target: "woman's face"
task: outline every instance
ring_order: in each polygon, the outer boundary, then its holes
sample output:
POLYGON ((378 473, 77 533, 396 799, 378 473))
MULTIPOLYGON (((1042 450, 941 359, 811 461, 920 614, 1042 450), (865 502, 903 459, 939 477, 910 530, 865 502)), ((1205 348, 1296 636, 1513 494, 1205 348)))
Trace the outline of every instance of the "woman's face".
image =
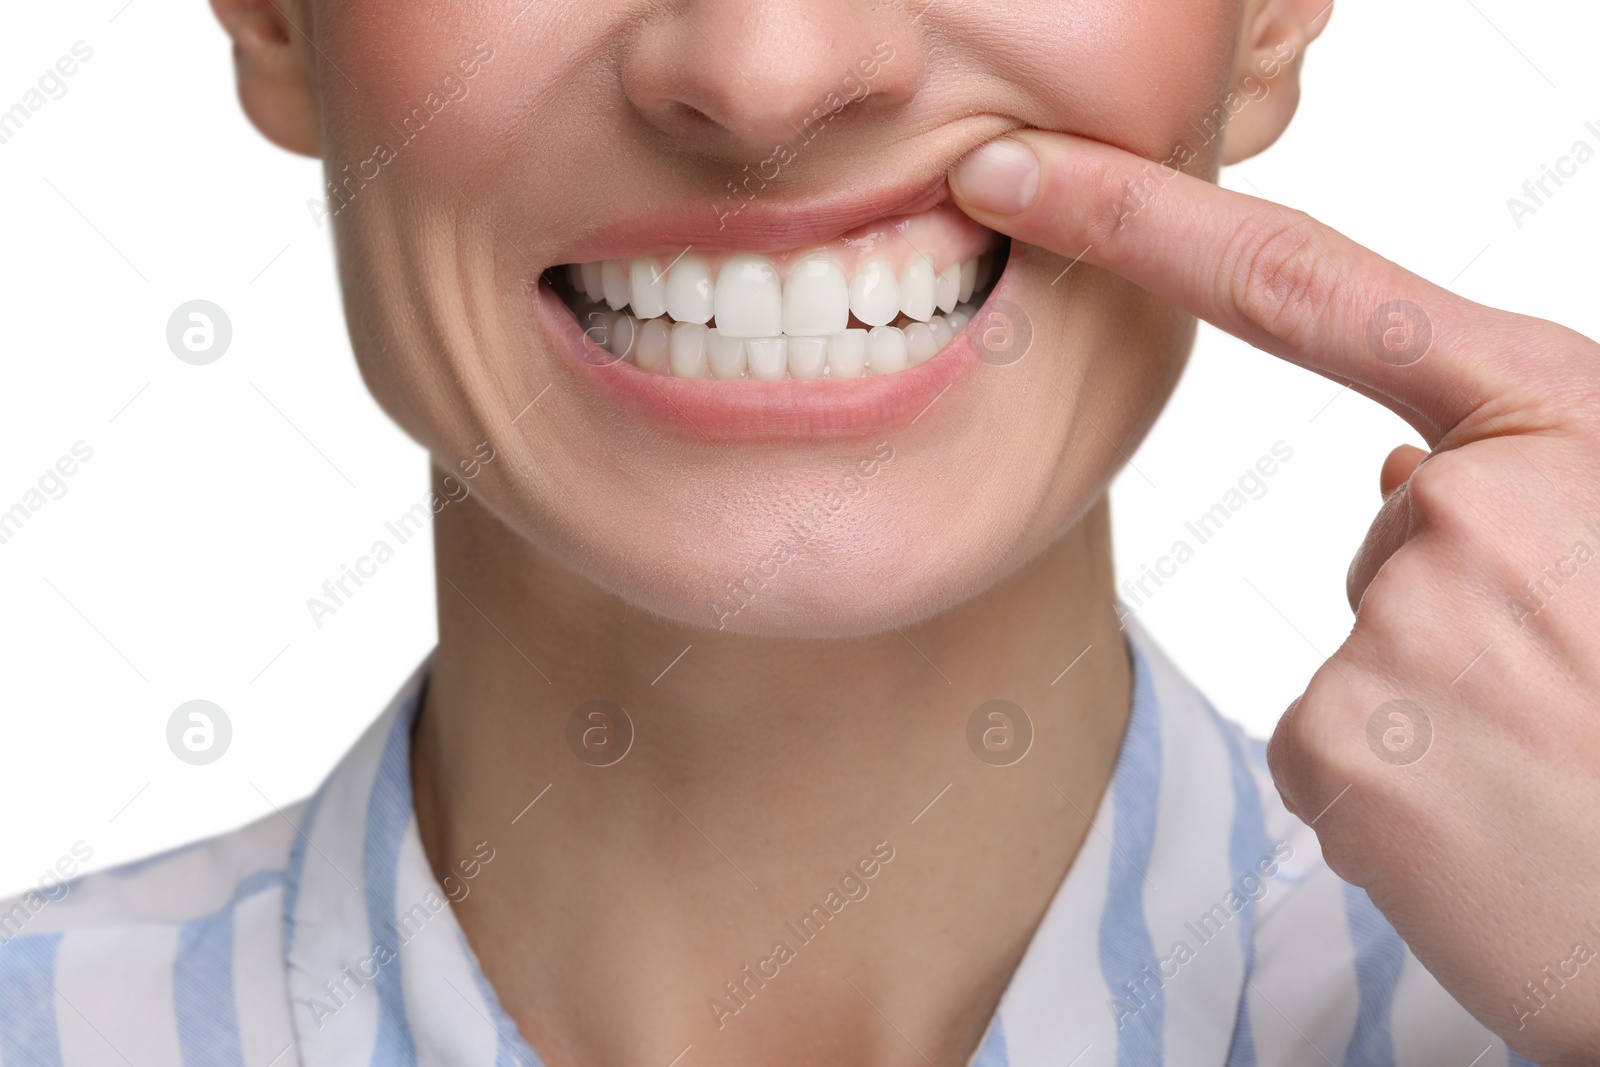
POLYGON ((1162 161, 1186 145, 1185 169, 1210 176, 1222 156, 1216 122, 1235 80, 1244 16, 1239 0, 938 0, 883 4, 854 0, 689 0, 670 4, 346 0, 311 10, 328 198, 355 353, 378 402, 449 471, 474 470, 477 498, 531 544, 632 604, 688 623, 757 634, 847 636, 917 621, 973 596, 1037 555, 1093 505, 1171 393, 1191 341, 1193 321, 1118 278, 1021 245, 1009 248, 948 204, 943 174, 969 150, 1014 127, 1039 127, 1087 135, 1162 161), (986 297, 979 263, 1005 261, 986 297))

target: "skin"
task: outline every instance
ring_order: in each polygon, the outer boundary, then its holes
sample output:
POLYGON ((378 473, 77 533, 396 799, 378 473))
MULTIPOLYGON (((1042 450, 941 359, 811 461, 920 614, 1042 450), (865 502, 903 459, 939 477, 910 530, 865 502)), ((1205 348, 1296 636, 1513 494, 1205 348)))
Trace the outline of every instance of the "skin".
POLYGON ((954 187, 970 215, 1028 242, 1077 251, 1257 346, 1373 397, 1413 424, 1432 449, 1396 448, 1381 470, 1382 505, 1350 567, 1346 591, 1356 618, 1350 635, 1280 720, 1267 755, 1289 809, 1314 823, 1327 860, 1339 875, 1364 888, 1424 964, 1481 1022, 1540 1064, 1591 1064, 1600 1045, 1600 990, 1592 973, 1593 920, 1600 911, 1600 836, 1587 816, 1599 801, 1600 607, 1590 574, 1600 506, 1600 344, 1553 323, 1483 307, 1431 284, 1300 213, 1173 173, 1145 186, 1145 161, 1107 146, 1056 133, 1018 134, 1040 163, 1035 196, 1024 204, 1014 183, 954 187), (1431 343, 1383 347, 1368 340, 1373 315, 1394 300, 1410 301, 1413 339, 1425 323, 1431 343), (1374 744, 1372 722, 1413 732, 1374 744), (1397 699, 1411 702, 1399 723, 1384 709, 1397 699))
POLYGON ((1566 553, 1578 516, 1596 516, 1594 345, 1556 327, 1486 310, 1441 292, 1294 214, 1215 189, 1217 167, 1270 146, 1295 111, 1299 64, 1327 9, 1308 0, 1107 0, 919 5, 711 0, 678 5, 212 0, 234 43, 243 109, 275 144, 322 158, 334 181, 483 41, 494 48, 465 98, 415 139, 333 219, 353 349, 377 401, 433 455, 436 483, 490 446, 469 496, 436 519, 441 641, 413 752, 422 844, 440 878, 487 839, 497 859, 454 909, 500 999, 547 1064, 665 1063, 689 1043, 699 1063, 965 1063, 1078 846, 1110 775, 1128 712, 1129 668, 1113 613, 1106 486, 1172 392, 1199 316, 1396 407, 1436 448, 1428 463, 1401 451, 1384 467, 1384 507, 1350 574, 1356 631, 1286 716, 1271 753, 1285 799, 1308 819, 1351 785, 1317 827, 1335 870, 1366 888, 1425 962, 1480 1019, 1542 1062, 1574 1062, 1596 1043, 1595 997, 1577 985, 1519 1031, 1505 1004, 1593 915, 1595 836, 1575 816, 1596 807, 1595 603, 1572 593, 1509 632, 1505 590, 1566 553), (1033 204, 999 214, 962 199, 973 218, 1018 237, 1008 274, 1037 339, 1027 359, 971 376, 912 425, 854 440, 717 445, 632 421, 574 378, 529 322, 527 288, 547 267, 583 259, 585 238, 606 221, 716 198, 725 179, 761 159, 876 41, 891 41, 897 57, 770 195, 773 210, 800 209, 897 176, 934 178, 991 138, 1025 127, 1065 131, 1025 135, 1047 164, 1033 204), (894 452, 861 505, 844 508, 725 631, 705 629, 708 593, 766 550, 793 512, 883 440, 894 452), (722 1028, 704 1004, 878 841, 896 850, 865 898, 722 1028), (1027 759, 1001 770, 972 759, 963 736, 972 709, 998 697, 1027 708, 1037 732, 1027 759), (1436 346, 1408 369, 1374 360, 1363 339, 1372 308, 1394 292, 1427 309, 1436 346), (1375 760, 1365 738, 1370 711, 1403 691, 1432 716, 1435 750, 1410 768, 1375 760), (564 741, 572 709, 595 698, 629 708, 636 734, 626 759, 602 769, 579 762, 564 741), (1179 144, 1192 149, 1149 204, 1132 197, 1179 144), (1251 99, 1220 138, 1198 133, 1231 93, 1251 99), (1509 835, 1560 890, 1530 881, 1501 834, 1509 835), (1450 684, 1491 637, 1495 650, 1450 684))

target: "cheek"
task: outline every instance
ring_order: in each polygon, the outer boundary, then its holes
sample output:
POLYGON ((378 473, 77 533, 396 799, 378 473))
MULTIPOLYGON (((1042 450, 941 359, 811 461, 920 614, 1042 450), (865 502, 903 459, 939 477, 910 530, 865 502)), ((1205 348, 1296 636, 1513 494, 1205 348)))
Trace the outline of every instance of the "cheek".
POLYGON ((1240 28, 1241 0, 1094 0, 1070 5, 1053 2, 987 8, 985 38, 993 41, 993 62, 1045 108, 1027 117, 1043 128, 1067 129, 1161 161, 1179 144, 1187 144, 1208 161, 1221 147, 1204 143, 1204 121, 1229 87, 1240 28))

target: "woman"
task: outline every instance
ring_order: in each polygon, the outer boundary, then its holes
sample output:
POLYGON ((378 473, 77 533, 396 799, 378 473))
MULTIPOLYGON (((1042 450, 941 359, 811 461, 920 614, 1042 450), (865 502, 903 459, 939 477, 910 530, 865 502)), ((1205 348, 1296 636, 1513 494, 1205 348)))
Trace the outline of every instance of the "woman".
POLYGON ((1264 150, 1292 118, 1305 51, 1329 15, 1321 0, 884 4, 460 5, 213 0, 234 42, 245 113, 276 144, 324 159, 351 338, 377 400, 434 457, 439 649, 312 799, 231 835, 82 881, 0 950, 0 1063, 485 1063, 1470 1064, 1591 1062, 1600 1024, 1584 924, 1596 915, 1594 724, 1595 602, 1578 584, 1536 599, 1523 580, 1564 559, 1597 505, 1594 344, 1566 331, 1453 298, 1296 213, 1210 185, 1220 165, 1264 150), (1434 447, 1396 450, 1382 471, 1383 505, 1349 575, 1355 630, 1282 720, 1272 756, 1216 714, 1114 602, 1105 487, 1171 394, 1199 317, 1390 405, 1434 447))

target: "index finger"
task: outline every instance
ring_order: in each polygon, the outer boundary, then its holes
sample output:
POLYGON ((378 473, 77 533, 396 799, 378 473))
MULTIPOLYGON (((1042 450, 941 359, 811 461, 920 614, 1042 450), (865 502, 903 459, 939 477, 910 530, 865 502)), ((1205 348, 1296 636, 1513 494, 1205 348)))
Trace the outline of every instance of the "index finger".
POLYGON ((1398 412, 1433 444, 1505 384, 1484 340, 1498 314, 1429 283, 1304 214, 1213 184, 1106 144, 1065 134, 1030 130, 1015 132, 976 151, 950 172, 950 186, 959 206, 977 221, 1021 240, 1110 270, 1264 350, 1358 389, 1398 412))

